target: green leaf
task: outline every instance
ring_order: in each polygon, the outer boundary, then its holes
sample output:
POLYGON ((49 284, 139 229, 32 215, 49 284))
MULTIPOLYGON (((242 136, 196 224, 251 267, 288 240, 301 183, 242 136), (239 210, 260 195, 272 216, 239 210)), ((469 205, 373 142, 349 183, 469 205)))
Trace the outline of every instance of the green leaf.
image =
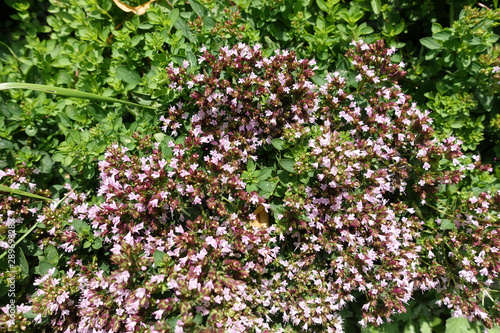
POLYGON ((409 322, 405 325, 403 333, 416 333, 416 330, 415 325, 411 322, 409 322))
MULTIPOLYGON (((101 102, 112 103, 120 103, 126 105, 150 109, 155 109, 155 108, 126 101, 113 98, 76 90, 64 88, 50 86, 37 84, 7 82, 9 83, 0 83, 0 90, 15 89, 24 89, 40 91, 56 94, 61 96, 93 100, 101 102)), ((128 111, 136 115, 135 111, 130 110, 128 111)))
POLYGON ((432 328, 428 321, 427 320, 421 317, 420 319, 419 317, 420 327, 420 333, 432 333, 432 328))
POLYGON ((94 177, 96 168, 95 169, 95 165, 90 163, 86 163, 83 166, 81 171, 84 178, 87 179, 91 179, 94 177))
POLYGON ((95 238, 93 243, 92 246, 93 249, 98 250, 101 248, 102 248, 102 238, 100 237, 96 237, 98 238, 95 238))
POLYGON ((85 235, 89 233, 90 231, 90 227, 87 223, 77 219, 74 219, 72 225, 75 230, 78 234, 85 235))
POLYGON ((134 86, 140 83, 141 79, 140 75, 134 70, 128 68, 124 66, 118 66, 116 70, 116 74, 125 82, 134 86))
POLYGON ((459 129, 457 128, 461 128, 465 125, 460 121, 455 121, 451 123, 450 126, 452 128, 459 129))
POLYGON ((169 17, 171 23, 169 28, 172 28, 175 24, 178 18, 180 13, 179 9, 175 8, 171 10, 169 17))
POLYGON ((41 160, 40 159, 40 164, 39 168, 41 173, 47 174, 51 172, 53 164, 53 160, 51 159, 50 155, 45 152, 42 153, 43 156, 41 160))
POLYGON ((38 128, 32 125, 28 125, 25 129, 26 136, 27 135, 32 137, 35 136, 38 131, 38 128))
POLYGON ((174 25, 175 28, 182 31, 184 37, 188 39, 189 41, 194 43, 196 41, 195 40, 192 35, 190 28, 186 22, 182 17, 179 17, 176 21, 174 25))
POLYGON ((456 226, 454 222, 448 219, 441 219, 441 223, 440 228, 442 230, 456 230, 456 226))
POLYGON ((283 169, 287 171, 292 173, 295 172, 293 167, 295 163, 293 160, 289 159, 282 159, 278 161, 280 162, 279 163, 283 169))
POLYGON ((276 186, 276 184, 268 181, 264 181, 262 180, 257 183, 257 185, 258 187, 265 192, 272 192, 276 186))
MULTIPOLYGON (((42 276, 46 275, 49 270, 56 267, 51 263, 46 261, 40 261, 38 268, 38 273, 41 277, 42 276)), ((57 273, 57 268, 55 272, 54 271, 54 276, 56 271, 57 273)))
POLYGON ((274 169, 270 167, 266 167, 259 170, 259 173, 257 177, 255 177, 259 180, 266 180, 270 178, 272 174, 273 170, 274 169))
POLYGON ((455 62, 457 66, 458 69, 464 69, 468 68, 471 63, 471 56, 467 54, 465 54, 459 53, 457 57, 455 62))
POLYGON ((0 297, 2 297, 7 294, 7 293, 9 289, 10 288, 6 285, 2 283, 0 285, 0 297))
POLYGON ((258 189, 257 185, 253 184, 247 184, 246 186, 246 190, 248 193, 257 192, 258 192, 259 189, 258 189))
POLYGON ((163 140, 167 135, 165 133, 159 132, 161 133, 157 133, 152 136, 154 137, 156 142, 162 142, 163 140))
POLYGON ((445 41, 449 39, 452 34, 452 33, 450 30, 446 29, 443 30, 438 32, 433 35, 432 38, 436 40, 445 41))
POLYGON ((4 139, 5 138, 0 138, 0 150, 3 149, 7 149, 12 151, 14 148, 14 147, 13 143, 8 140, 4 139))
POLYGON ((358 28, 358 34, 361 35, 365 35, 370 34, 374 32, 374 29, 372 27, 368 26, 367 26, 366 22, 363 22, 358 28))
POLYGON ((29 275, 29 266, 23 251, 20 247, 18 257, 19 261, 19 265, 21 269, 21 273, 22 277, 23 278, 29 275))
POLYGON ((479 100, 481 104, 484 108, 487 111, 491 111, 493 107, 494 97, 492 94, 486 93, 485 93, 478 88, 476 91, 476 96, 479 100))
POLYGON ((319 30, 320 32, 325 30, 326 25, 325 18, 324 20, 323 16, 319 15, 316 19, 316 26, 319 30))
POLYGON ((294 177, 288 172, 284 170, 278 170, 277 172, 279 180, 280 180, 283 185, 286 185, 293 182, 294 181, 294 177))
POLYGON ((7 192, 13 194, 22 196, 35 198, 38 199, 47 200, 51 201, 52 199, 44 197, 24 191, 10 188, 10 187, 4 185, 0 185, 0 191, 7 192))
POLYGON ((370 0, 370 2, 372 9, 374 13, 374 14, 379 15, 380 13, 381 5, 380 0, 370 0))
POLYGON ((477 331, 473 329, 472 328, 469 322, 466 318, 448 318, 446 322, 446 328, 445 332, 448 333, 472 333, 477 331))
POLYGON ((431 50, 436 50, 440 48, 442 46, 431 37, 426 37, 421 39, 420 40, 421 44, 431 50))
POLYGON ((57 266, 59 260, 59 256, 57 250, 54 245, 50 244, 44 248, 44 253, 45 261, 52 263, 55 266, 57 266))
POLYGON ((155 250, 153 254, 153 256, 154 262, 157 267, 161 267, 164 266, 163 257, 164 259, 165 253, 165 252, 159 250, 155 250))
POLYGON ((247 161, 247 170, 250 174, 251 173, 256 170, 256 166, 255 161, 251 158, 250 157, 247 161))
POLYGON ((20 243, 19 245, 20 245, 26 255, 31 256, 37 256, 42 254, 43 253, 39 247, 33 242, 32 241, 27 239, 23 239, 20 243))
POLYGON ((279 138, 276 138, 271 140, 271 144, 278 150, 280 151, 283 150, 284 145, 285 141, 284 140, 279 138))
POLYGON ((306 185, 309 183, 311 176, 312 175, 306 174, 301 174, 299 177, 299 181, 306 185))
POLYGON ((326 4, 323 0, 316 0, 316 2, 319 8, 323 11, 328 13, 329 9, 326 4))
POLYGON ((189 3, 193 9, 193 10, 198 16, 202 17, 206 16, 207 10, 201 3, 196 0, 190 0, 189 3))

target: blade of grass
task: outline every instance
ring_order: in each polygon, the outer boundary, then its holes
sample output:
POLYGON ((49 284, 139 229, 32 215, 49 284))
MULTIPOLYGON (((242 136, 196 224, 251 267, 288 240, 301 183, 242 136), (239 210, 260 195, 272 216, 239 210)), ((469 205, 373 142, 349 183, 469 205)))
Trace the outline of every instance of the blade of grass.
POLYGON ((9 46, 2 42, 0 42, 0 47, 2 47, 8 50, 11 54, 16 60, 19 60, 17 56, 9 46))
POLYGON ((0 191, 5 192, 11 193, 12 194, 16 194, 22 196, 30 197, 38 199, 48 200, 51 201, 52 199, 44 197, 21 190, 13 189, 9 187, 4 185, 0 185, 0 191))
POLYGON ((41 91, 56 94, 61 96, 93 100, 101 102, 112 103, 120 103, 125 105, 151 109, 155 109, 155 108, 113 98, 99 95, 93 93, 83 92, 76 90, 65 88, 56 87, 44 85, 27 83, 8 82, 6 83, 0 83, 0 90, 15 89, 24 89, 41 91))

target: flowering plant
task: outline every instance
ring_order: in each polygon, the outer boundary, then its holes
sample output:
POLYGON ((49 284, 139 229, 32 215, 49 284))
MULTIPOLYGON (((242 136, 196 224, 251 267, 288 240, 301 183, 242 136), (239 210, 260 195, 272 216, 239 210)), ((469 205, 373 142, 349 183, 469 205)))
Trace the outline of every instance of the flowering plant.
POLYGON ((99 201, 70 189, 62 208, 44 207, 37 219, 44 227, 35 229, 31 235, 45 255, 37 270, 42 277, 35 279, 36 290, 17 307, 18 324, 35 329, 49 325, 53 331, 72 332, 293 332, 297 331, 342 332, 344 327, 343 308, 357 301, 361 310, 359 325, 379 325, 405 310, 405 305, 418 292, 438 291, 440 304, 452 309, 454 315, 482 322, 488 327, 500 323, 499 302, 490 293, 499 270, 498 219, 500 192, 461 195, 454 211, 442 212, 432 205, 449 185, 459 184, 462 178, 488 169, 462 154, 459 141, 451 137, 441 141, 434 138, 429 112, 421 111, 401 89, 397 81, 404 76, 404 63, 394 64, 390 59, 395 49, 385 47, 382 41, 370 45, 358 40, 346 56, 350 64, 348 70, 315 77, 315 60, 298 60, 293 52, 281 51, 266 58, 258 46, 240 45, 220 48, 218 56, 202 49, 197 70, 187 61, 182 67, 168 66, 168 86, 177 91, 178 99, 161 118, 163 132, 146 138, 134 137, 140 143, 133 152, 119 145, 110 146, 99 166, 100 174, 99 201), (269 224, 255 224, 257 208, 269 214, 269 224), (57 260, 49 260, 55 250, 57 260))

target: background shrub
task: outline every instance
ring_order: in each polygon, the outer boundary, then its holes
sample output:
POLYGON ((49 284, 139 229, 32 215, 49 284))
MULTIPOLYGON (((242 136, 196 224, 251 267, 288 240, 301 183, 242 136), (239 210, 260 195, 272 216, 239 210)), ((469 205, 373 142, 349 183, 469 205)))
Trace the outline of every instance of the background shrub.
MULTIPOLYGON (((0 91, 0 141, 2 190, 3 231, 16 222, 19 240, 15 278, 21 288, 17 293, 16 329, 35 331, 48 325, 82 331, 93 327, 112 330, 202 331, 221 324, 220 330, 320 331, 353 330, 407 331, 479 330, 483 326, 449 316, 464 317, 490 327, 498 321, 497 278, 498 164, 498 117, 496 105, 499 78, 496 1, 471 8, 474 2, 385 1, 203 1, 154 2, 145 15, 127 16, 109 1, 8 2, 13 14, 3 25, 0 59, 1 82, 28 82, 66 87, 135 102, 144 108, 57 97, 47 92, 8 90, 0 91), (48 205, 28 193, 54 198, 48 205), (376 328, 389 316, 396 321, 376 328), (432 114, 417 107, 427 105, 432 114), (481 158, 495 165, 481 165, 481 158)), ((3 271, 0 297, 5 305, 9 275, 3 271)), ((5 249, 9 237, 5 233, 0 243, 5 249)), ((4 256, 0 267, 8 267, 4 256)))

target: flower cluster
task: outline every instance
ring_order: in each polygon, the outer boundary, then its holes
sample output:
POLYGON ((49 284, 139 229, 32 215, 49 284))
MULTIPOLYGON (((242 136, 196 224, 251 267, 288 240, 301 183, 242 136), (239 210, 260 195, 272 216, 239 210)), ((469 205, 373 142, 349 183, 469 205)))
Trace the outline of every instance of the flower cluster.
POLYGON ((33 325, 48 323, 66 332, 293 332, 300 331, 343 332, 342 310, 351 302, 358 302, 361 310, 360 325, 384 323, 390 316, 407 311, 405 306, 415 293, 438 290, 442 303, 457 315, 484 322, 489 327, 500 319, 495 298, 488 310, 478 297, 487 294, 499 272, 497 231, 500 194, 484 193, 467 197, 454 214, 453 224, 430 206, 445 186, 460 183, 467 170, 484 168, 478 163, 467 165, 458 140, 452 137, 440 142, 433 137, 432 119, 405 95, 396 81, 404 76, 404 63, 393 64, 389 57, 396 51, 379 42, 369 45, 360 40, 346 56, 352 64, 350 73, 329 73, 320 87, 311 81, 315 74, 315 61, 298 60, 293 52, 279 51, 267 58, 259 48, 240 44, 232 48, 223 47, 217 56, 203 49, 199 59, 201 69, 193 73, 189 63, 167 67, 171 88, 179 91, 179 100, 160 117, 164 133, 140 139, 135 151, 116 145, 110 146, 99 166, 100 174, 99 199, 92 200, 71 191, 63 208, 45 208, 38 217, 50 232, 34 233, 47 253, 55 245, 68 260, 36 281, 37 290, 27 301, 34 316, 33 325), (270 225, 252 226, 258 208, 270 216, 270 225))

